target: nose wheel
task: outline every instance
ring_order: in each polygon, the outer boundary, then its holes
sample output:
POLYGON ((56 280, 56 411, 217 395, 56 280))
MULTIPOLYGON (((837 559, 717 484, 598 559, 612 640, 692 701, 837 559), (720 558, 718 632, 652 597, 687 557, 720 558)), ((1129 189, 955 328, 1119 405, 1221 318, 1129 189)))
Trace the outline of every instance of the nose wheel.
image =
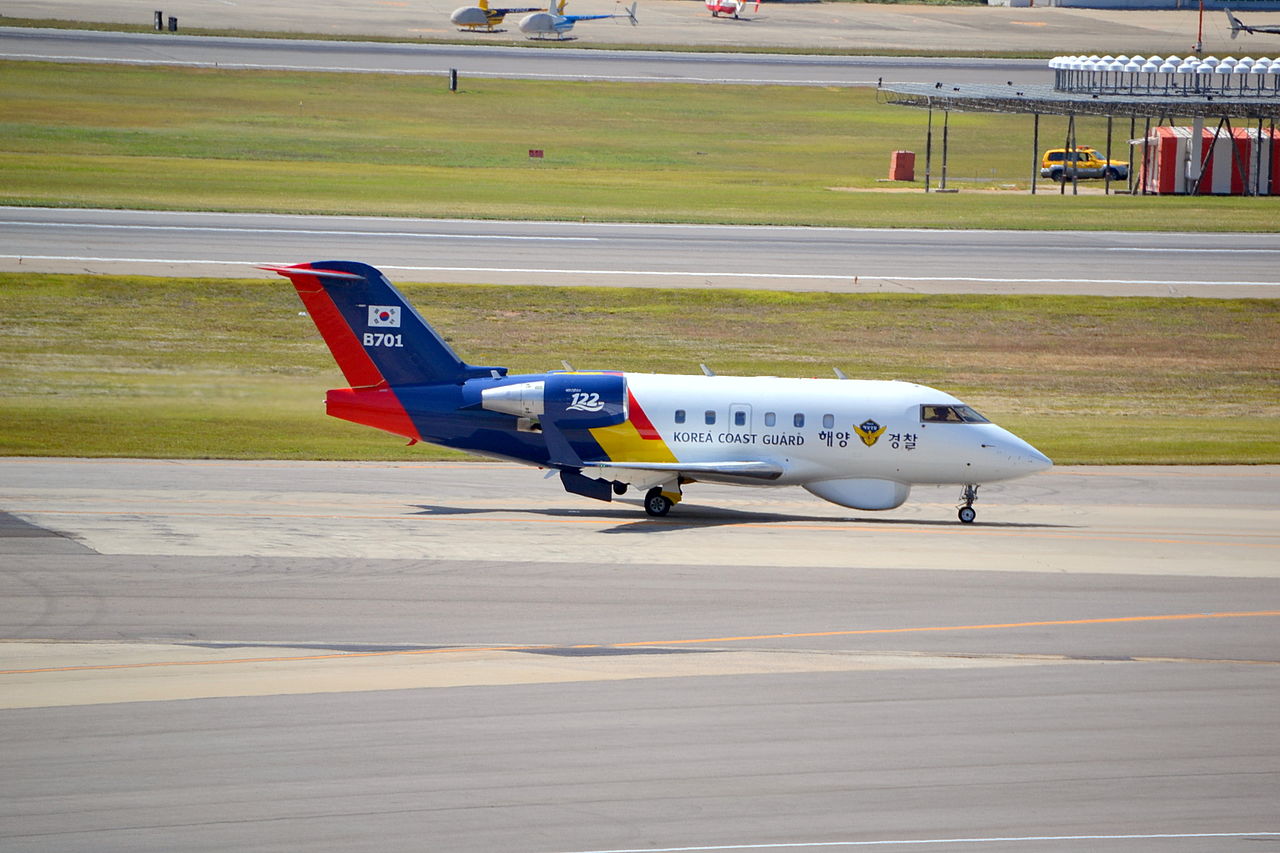
POLYGON ((973 484, 969 484, 964 487, 961 498, 964 504, 958 509, 958 517, 960 521, 965 524, 970 524, 976 519, 976 512, 973 508, 973 504, 977 499, 977 494, 978 486, 973 484))

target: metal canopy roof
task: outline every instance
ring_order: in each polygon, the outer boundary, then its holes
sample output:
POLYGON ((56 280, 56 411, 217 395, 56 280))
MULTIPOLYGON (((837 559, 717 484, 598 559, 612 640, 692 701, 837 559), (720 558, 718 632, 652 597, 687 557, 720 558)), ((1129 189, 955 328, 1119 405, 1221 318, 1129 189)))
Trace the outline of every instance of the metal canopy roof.
POLYGON ((1262 119, 1280 119, 1280 99, 1275 93, 1191 94, 1092 94, 1061 91, 1047 85, 1025 85, 971 84, 938 82, 934 84, 896 83, 882 86, 877 92, 887 96, 887 102, 894 105, 966 112, 997 112, 1027 114, 1161 117, 1165 116, 1262 119))

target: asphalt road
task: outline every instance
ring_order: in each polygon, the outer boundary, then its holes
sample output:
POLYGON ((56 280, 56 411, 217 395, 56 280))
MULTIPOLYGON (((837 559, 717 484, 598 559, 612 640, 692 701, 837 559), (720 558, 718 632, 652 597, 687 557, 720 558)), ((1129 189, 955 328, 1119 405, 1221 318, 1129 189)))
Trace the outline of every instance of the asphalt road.
POLYGON ((875 86, 879 82, 980 82, 1011 81, 1017 84, 1053 83, 1045 60, 954 58, 838 57, 719 53, 706 54, 572 49, 536 50, 486 45, 471 46, 335 41, 276 40, 41 29, 0 28, 0 59, 193 66, 206 68, 445 75, 457 68, 463 86, 468 76, 524 79, 808 85, 813 86, 875 86))
POLYGON ((1173 853, 1275 850, 1280 751, 1274 733, 1280 674, 1279 468, 1065 468, 984 490, 978 524, 958 525, 950 493, 920 490, 906 506, 886 514, 852 513, 797 491, 691 487, 676 516, 651 521, 632 503, 604 505, 566 494, 532 469, 490 464, 265 463, 0 459, 0 845, 9 853, 36 851, 527 851, 828 849, 1173 853))
POLYGON ((955 231, 507 222, 21 208, 0 208, 0 270, 251 277, 256 264, 352 259, 373 263, 397 280, 621 286, 730 287, 857 292, 949 292, 1094 293, 1121 295, 1259 297, 1280 295, 1280 234, 955 231))

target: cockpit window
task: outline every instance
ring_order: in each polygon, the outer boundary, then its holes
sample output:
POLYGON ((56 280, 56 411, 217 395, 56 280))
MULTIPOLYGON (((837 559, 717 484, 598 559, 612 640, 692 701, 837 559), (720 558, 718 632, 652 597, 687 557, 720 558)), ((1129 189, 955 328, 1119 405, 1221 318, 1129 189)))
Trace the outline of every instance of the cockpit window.
POLYGON ((970 424, 989 423, 988 420, 971 407, 962 405, 922 405, 920 415, 921 423, 965 423, 970 424))

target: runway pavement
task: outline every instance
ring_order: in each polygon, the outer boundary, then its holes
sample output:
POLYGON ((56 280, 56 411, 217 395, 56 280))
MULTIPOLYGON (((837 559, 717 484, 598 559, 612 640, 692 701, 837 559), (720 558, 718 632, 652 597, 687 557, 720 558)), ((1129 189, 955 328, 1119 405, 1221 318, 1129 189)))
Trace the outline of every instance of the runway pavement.
POLYGON ((926 845, 966 851, 1235 851, 1280 847, 1274 804, 1280 754, 1274 733, 1280 610, 1280 468, 1067 468, 983 490, 978 524, 958 525, 950 491, 918 490, 904 508, 884 514, 850 512, 797 491, 693 486, 672 517, 649 520, 634 501, 605 505, 567 494, 532 468, 480 463, 308 463, 4 458, 0 469, 0 844, 7 851, 337 850, 570 851, 763 848, 908 851, 926 845))
POLYGON ((809 86, 875 86, 882 82, 1012 82, 1020 86, 1053 82, 1046 60, 933 57, 854 57, 732 53, 694 53, 573 49, 535 50, 483 43, 483 35, 475 45, 445 45, 335 41, 278 40, 43 29, 0 28, 0 59, 117 64, 170 65, 236 70, 269 70, 436 75, 443 79, 455 68, 464 87, 471 78, 558 80, 599 80, 629 82, 804 85, 809 86))
POLYGON ((21 208, 0 208, 0 270, 253 277, 256 265, 349 258, 373 263, 395 280, 560 285, 694 287, 860 292, 1065 293, 1159 296, 1276 297, 1280 289, 1275 272, 1280 254, 1280 234, 969 231, 513 222, 21 208))

